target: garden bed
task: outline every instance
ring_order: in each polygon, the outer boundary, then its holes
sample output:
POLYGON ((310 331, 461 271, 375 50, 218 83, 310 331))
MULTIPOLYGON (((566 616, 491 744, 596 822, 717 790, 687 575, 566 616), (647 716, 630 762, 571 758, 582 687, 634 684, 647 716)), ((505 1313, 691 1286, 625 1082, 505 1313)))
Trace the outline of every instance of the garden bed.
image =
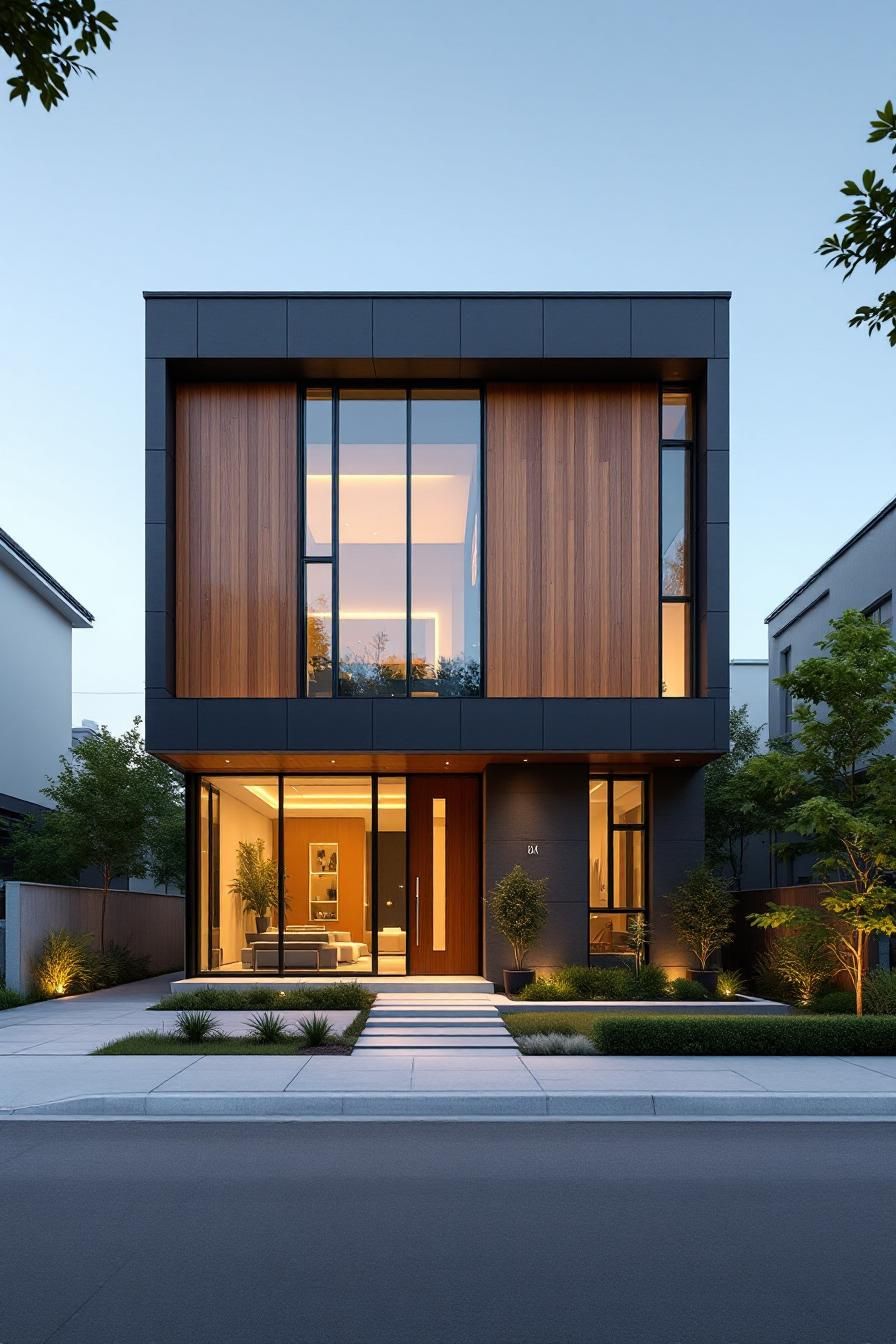
POLYGON ((163 996, 158 1003, 151 1005, 150 1011, 241 1011, 264 1010, 275 1011, 298 1010, 318 1011, 331 1010, 369 1010, 377 997, 355 981, 312 988, 278 990, 268 987, 226 988, 203 988, 163 996))
POLYGON ((321 1055, 344 1056, 352 1054, 352 1045, 345 1042, 344 1036, 338 1044, 302 1048, 294 1041, 269 1044, 242 1037, 227 1037, 196 1043, 181 1040, 168 1033, 148 1032, 127 1036, 93 1051, 93 1055, 151 1055, 200 1056, 211 1055, 292 1056, 321 1055))
MULTIPOLYGON (((571 1036, 586 1038, 590 1051, 605 1055, 744 1055, 813 1056, 838 1055, 896 1055, 896 1016, 856 1017, 811 1014, 787 1016, 726 1016, 657 1014, 640 1005, 640 1011, 625 1015, 596 1011, 592 1004, 589 1012, 574 1011, 560 1012, 503 1013, 508 1030, 520 1042, 532 1036, 571 1036)), ((567 1053, 559 1047, 555 1053, 567 1053)))
POLYGON ((685 1016, 698 1015, 723 1016, 788 1016, 794 1011, 789 1004, 743 995, 732 999, 685 1001, 668 999, 658 1000, 561 1000, 541 1002, 536 1001, 511 1000, 500 1007, 504 1015, 589 1013, 626 1015, 630 1013, 685 1016))

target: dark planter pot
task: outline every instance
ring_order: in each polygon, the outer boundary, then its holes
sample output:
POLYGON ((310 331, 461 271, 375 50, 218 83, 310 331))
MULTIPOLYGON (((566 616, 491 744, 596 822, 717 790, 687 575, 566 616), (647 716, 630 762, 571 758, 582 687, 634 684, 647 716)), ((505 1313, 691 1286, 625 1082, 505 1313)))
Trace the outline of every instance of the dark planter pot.
POLYGON ((269 930, 270 923, 269 918, 265 916, 256 916, 255 921, 257 933, 261 934, 269 930))
POLYGON ((503 973, 504 993, 509 996, 517 995, 527 985, 535 981, 535 971, 528 969, 505 969, 503 973))
POLYGON ((700 984, 711 993, 715 993, 717 989, 717 984, 719 971, 715 970, 690 970, 688 973, 688 978, 700 984))

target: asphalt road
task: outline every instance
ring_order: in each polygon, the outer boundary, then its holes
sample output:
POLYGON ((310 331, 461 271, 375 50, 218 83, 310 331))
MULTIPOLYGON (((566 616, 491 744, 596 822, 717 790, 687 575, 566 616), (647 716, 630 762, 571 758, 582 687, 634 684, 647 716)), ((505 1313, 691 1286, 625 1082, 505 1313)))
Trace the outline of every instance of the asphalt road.
POLYGON ((0 1344, 380 1344, 874 1344, 896 1340, 892 1279, 896 1248, 896 1124, 708 1123, 196 1123, 0 1122, 0 1344))

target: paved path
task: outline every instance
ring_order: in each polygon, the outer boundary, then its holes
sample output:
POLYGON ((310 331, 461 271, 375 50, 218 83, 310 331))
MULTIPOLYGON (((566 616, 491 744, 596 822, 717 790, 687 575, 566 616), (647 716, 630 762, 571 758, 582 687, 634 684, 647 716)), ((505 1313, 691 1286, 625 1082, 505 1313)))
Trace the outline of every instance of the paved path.
POLYGON ((496 1005, 499 1000, 494 995, 474 994, 405 994, 392 992, 379 995, 356 1047, 356 1052, 386 1054, 390 1057, 408 1055, 467 1057, 495 1056, 518 1052, 516 1043, 506 1028, 496 1005))
POLYGON ((891 1287, 896 1225, 895 1124, 762 1124, 504 1124, 101 1124, 41 1122, 0 1125, 0 1338, 10 1344, 214 1344, 706 1344, 891 1344, 895 1336, 891 1287))

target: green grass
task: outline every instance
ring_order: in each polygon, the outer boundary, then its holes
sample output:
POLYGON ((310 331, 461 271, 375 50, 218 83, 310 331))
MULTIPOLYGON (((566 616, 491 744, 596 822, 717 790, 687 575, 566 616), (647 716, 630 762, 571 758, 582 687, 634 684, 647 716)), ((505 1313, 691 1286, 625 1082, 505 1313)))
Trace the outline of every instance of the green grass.
POLYGON ((510 1034, 515 1038, 532 1034, 590 1035, 594 1025, 603 1014, 592 1012, 549 1012, 528 1011, 501 1014, 510 1034))
POLYGON ((30 1000, 26 997, 13 990, 0 985, 0 1011, 17 1008, 26 1005, 30 1000))
MULTIPOLYGON (((299 1056, 312 1053, 301 1047, 296 1036, 282 1043, 266 1044, 250 1037, 220 1037, 199 1043, 184 1042, 173 1035, 155 1031, 132 1034, 92 1051, 96 1055, 275 1055, 299 1056)), ((353 1048, 365 1024, 370 1011, 368 1007, 359 1012, 344 1033, 335 1035, 333 1044, 353 1048)))
POLYGON ((150 1011, 184 1011, 207 1010, 211 1011, 290 1010, 369 1010, 376 997, 353 980, 342 984, 326 985, 318 988, 278 990, 270 987, 238 988, 229 989, 205 988, 167 995, 151 1007, 150 1011))

